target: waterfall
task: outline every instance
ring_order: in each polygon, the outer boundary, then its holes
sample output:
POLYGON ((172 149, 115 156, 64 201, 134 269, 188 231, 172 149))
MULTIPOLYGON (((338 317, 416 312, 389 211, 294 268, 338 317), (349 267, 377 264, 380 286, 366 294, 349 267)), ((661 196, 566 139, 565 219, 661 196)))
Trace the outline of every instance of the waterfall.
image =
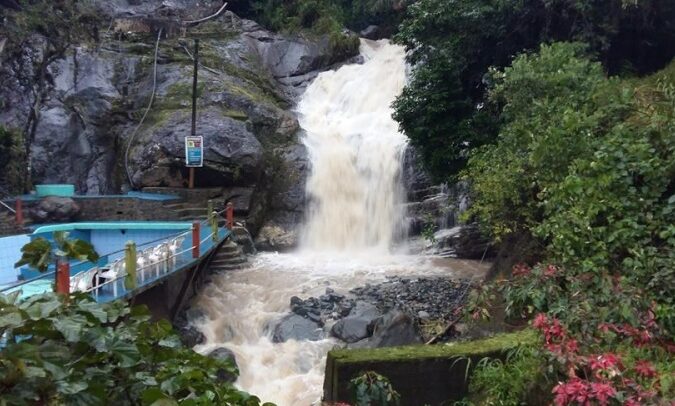
POLYGON ((196 348, 203 354, 222 346, 234 351, 241 373, 235 385, 281 406, 304 406, 320 404, 326 353, 339 342, 329 335, 330 324, 323 327, 325 337, 317 341, 291 340, 281 343, 273 342, 273 331, 289 314, 289 299, 293 296, 320 297, 328 287, 345 295, 354 287, 380 282, 395 275, 447 275, 448 270, 431 259, 390 253, 390 246, 404 229, 405 194, 401 179, 403 157, 407 141, 392 118, 392 103, 405 84, 406 75, 403 49, 387 42, 362 40, 361 47, 364 64, 342 66, 339 70, 321 73, 307 89, 297 106, 301 125, 306 133, 303 140, 308 149, 311 168, 306 187, 309 200, 308 219, 302 234, 301 251, 287 254, 259 253, 250 268, 215 275, 196 301, 206 315, 198 324, 207 341, 196 348))
POLYGON ((407 138, 398 131, 397 123, 392 119, 392 103, 402 90, 406 80, 405 54, 403 48, 385 41, 361 41, 361 53, 365 63, 344 66, 337 70, 321 73, 307 89, 298 105, 301 127, 307 132, 303 140, 308 149, 311 169, 306 188, 309 204, 307 221, 302 234, 301 247, 310 251, 351 251, 366 249, 388 250, 395 237, 402 233, 404 225, 404 192, 400 176, 407 138))

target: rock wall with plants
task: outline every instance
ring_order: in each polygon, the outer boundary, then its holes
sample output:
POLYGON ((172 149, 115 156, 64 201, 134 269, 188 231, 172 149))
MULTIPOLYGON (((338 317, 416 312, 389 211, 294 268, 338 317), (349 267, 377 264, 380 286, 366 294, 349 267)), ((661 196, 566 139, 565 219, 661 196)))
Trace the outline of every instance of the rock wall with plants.
POLYGON ((183 137, 190 134, 193 58, 193 39, 200 39, 197 135, 205 136, 205 166, 197 170, 196 187, 225 186, 252 197, 250 206, 241 214, 249 216, 250 227, 256 232, 269 221, 284 234, 300 220, 304 200, 305 152, 298 139, 299 126, 291 108, 299 89, 320 70, 358 54, 358 40, 350 33, 279 35, 228 11, 200 24, 185 23, 216 13, 223 3, 219 1, 124 1, 58 2, 31 0, 1 6, 0 53, 0 79, 5 84, 0 91, 0 111, 3 175, 0 183, 14 192, 29 190, 34 183, 73 183, 82 194, 102 194, 156 186, 186 187, 188 173, 183 164, 184 148, 183 137), (335 46, 336 37, 342 42, 340 47, 335 46))

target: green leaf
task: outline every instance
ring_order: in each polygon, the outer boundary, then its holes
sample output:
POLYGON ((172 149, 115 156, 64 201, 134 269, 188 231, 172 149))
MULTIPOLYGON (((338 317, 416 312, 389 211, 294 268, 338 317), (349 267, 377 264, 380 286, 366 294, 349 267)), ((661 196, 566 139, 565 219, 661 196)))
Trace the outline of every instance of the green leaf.
POLYGON ((140 355, 137 347, 133 343, 117 338, 110 344, 110 350, 115 357, 119 360, 120 366, 124 367, 128 367, 136 365, 140 359, 140 355))
POLYGON ((21 315, 17 312, 14 312, 6 314, 0 316, 0 329, 15 328, 23 325, 23 319, 21 315))
POLYGON ((151 387, 143 391, 141 396, 142 404, 144 405, 169 406, 173 406, 178 403, 169 396, 162 392, 159 388, 155 387, 151 387))
POLYGON ((81 315, 71 315, 73 316, 63 317, 57 318, 52 320, 55 328, 62 334, 67 341, 71 342, 75 342, 79 341, 81 333, 87 322, 86 318, 81 315))

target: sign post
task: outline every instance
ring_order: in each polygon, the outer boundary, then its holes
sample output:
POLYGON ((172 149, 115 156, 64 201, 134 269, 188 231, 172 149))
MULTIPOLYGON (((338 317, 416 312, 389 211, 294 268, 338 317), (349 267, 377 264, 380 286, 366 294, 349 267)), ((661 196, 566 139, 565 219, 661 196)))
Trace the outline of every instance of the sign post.
POLYGON ((186 166, 190 168, 201 167, 203 166, 203 136, 186 136, 185 139, 185 148, 186 166))
POLYGON ((188 185, 189 189, 194 189, 195 172, 194 168, 203 166, 203 141, 202 137, 196 137, 196 127, 198 79, 198 70, 199 64, 198 60, 199 46, 199 39, 195 39, 194 44, 194 50, 193 63, 194 61, 193 76, 192 103, 192 115, 191 136, 186 138, 186 165, 189 169, 189 178, 188 185), (189 149, 188 145, 189 141, 188 138, 192 139, 192 150, 189 149), (198 146, 194 145, 196 138, 199 138, 199 142, 198 146), (192 162, 189 154, 190 150, 193 153, 192 162), (197 157, 196 149, 199 149, 199 157, 197 157), (197 158, 199 158, 199 163, 196 165, 197 158))

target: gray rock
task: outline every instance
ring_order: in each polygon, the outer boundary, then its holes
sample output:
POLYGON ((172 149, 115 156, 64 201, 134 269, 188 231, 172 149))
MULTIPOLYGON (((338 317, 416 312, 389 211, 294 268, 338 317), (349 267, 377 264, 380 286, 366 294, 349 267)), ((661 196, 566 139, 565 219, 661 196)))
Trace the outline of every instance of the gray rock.
POLYGON ((429 313, 426 311, 419 311, 418 314, 419 319, 424 320, 426 320, 430 318, 431 317, 429 313))
MULTIPOLYGON (((234 368, 238 369, 238 365, 237 363, 235 354, 229 349, 225 347, 218 347, 207 354, 207 356, 218 360, 227 362, 231 363, 234 368)), ((231 372, 226 369, 222 368, 216 372, 218 380, 222 382, 226 382, 231 383, 235 382, 237 378, 237 374, 231 372)))
POLYGON ((380 27, 376 25, 369 25, 369 26, 362 30, 359 34, 360 37, 372 40, 378 40, 382 38, 382 33, 380 27))
POLYGON ((275 327, 273 333, 272 341, 276 343, 285 342, 291 339, 299 341, 305 340, 312 341, 317 341, 324 338, 324 333, 317 323, 296 314, 291 314, 282 318, 275 327))
POLYGON ((360 317, 347 317, 339 320, 334 324, 331 330, 331 334, 335 337, 347 343, 354 343, 370 336, 369 326, 372 324, 372 320, 360 317))
POLYGON ((415 344, 419 344, 423 341, 418 331, 412 318, 404 313, 396 310, 392 310, 376 321, 373 330, 373 334, 369 341, 369 347, 375 348, 415 344))
POLYGON ((69 221, 75 219, 78 215, 80 211, 80 207, 72 198, 53 196, 49 196, 40 200, 36 207, 31 210, 32 221, 44 223, 69 221))
POLYGON ((291 250, 297 246, 299 233, 296 228, 299 223, 299 219, 298 222, 292 221, 287 222, 286 224, 292 224, 292 229, 286 226, 279 225, 273 222, 267 223, 259 232, 255 239, 255 247, 261 251, 278 251, 282 252, 291 250))
MULTIPOLYGON (((199 169, 200 181, 210 186, 235 185, 247 185, 257 183, 262 169, 262 146, 255 136, 247 130, 245 124, 226 116, 218 109, 210 108, 201 112, 197 127, 197 134, 204 137, 204 167, 199 169)), ((158 186, 183 186, 187 178, 182 176, 184 163, 184 137, 190 134, 191 116, 188 111, 176 111, 165 121, 155 126, 139 140, 139 145, 132 150, 131 156, 134 184, 139 187, 158 186)))
POLYGON ((331 334, 336 337, 348 343, 354 343, 370 336, 373 332, 374 324, 382 315, 375 305, 362 301, 357 301, 354 306, 350 309, 349 316, 339 320, 331 329, 331 334))
POLYGON ((258 55, 263 63, 272 73, 275 77, 279 78, 304 75, 312 71, 326 67, 338 61, 347 59, 358 54, 358 44, 356 41, 354 47, 342 51, 338 54, 332 45, 330 39, 327 35, 323 36, 317 41, 309 41, 305 38, 299 36, 291 38, 269 33, 252 26, 245 35, 256 50, 258 55))

